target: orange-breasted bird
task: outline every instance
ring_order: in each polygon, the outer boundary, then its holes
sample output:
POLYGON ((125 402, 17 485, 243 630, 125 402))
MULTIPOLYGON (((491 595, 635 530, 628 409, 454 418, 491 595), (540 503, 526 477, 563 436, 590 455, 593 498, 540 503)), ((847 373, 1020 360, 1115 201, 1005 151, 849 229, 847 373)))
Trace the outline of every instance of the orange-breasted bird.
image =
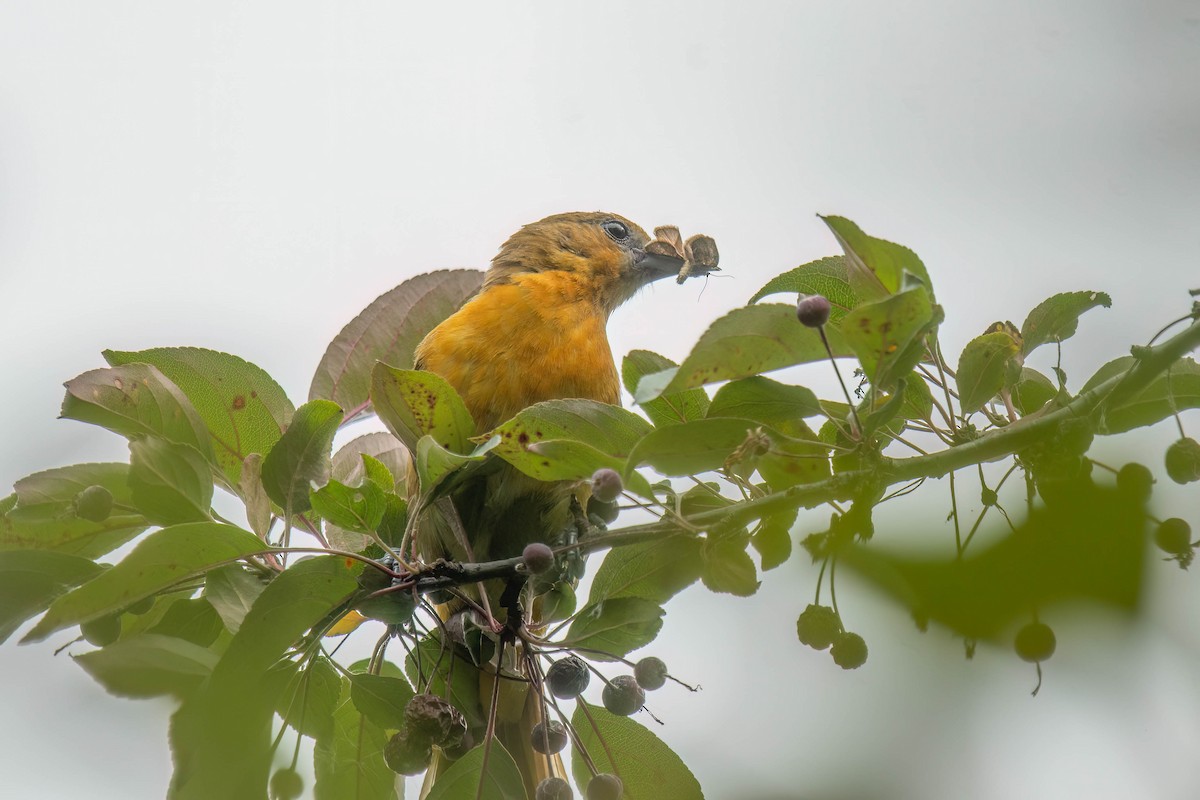
MULTIPOLYGON (((441 375, 460 394, 482 433, 488 431, 534 403, 552 399, 581 398, 615 404, 620 402, 620 382, 605 328, 612 312, 650 282, 678 274, 684 260, 646 251, 651 239, 642 228, 617 214, 599 212, 575 212, 551 216, 521 228, 499 250, 478 293, 425 337, 415 351, 415 367, 441 375)), ((424 560, 447 557, 481 561, 518 555, 530 541, 553 542, 570 520, 571 485, 535 481, 497 459, 454 494, 453 503, 461 528, 433 515, 418 528, 418 547, 424 560), (466 536, 471 551, 464 553, 455 528, 466 536)), ((529 729, 541 716, 541 703, 519 683, 523 693, 513 711, 497 725, 497 735, 523 772, 529 794, 551 767, 529 747, 529 729)), ((480 679, 484 697, 490 696, 490 676, 480 679)))

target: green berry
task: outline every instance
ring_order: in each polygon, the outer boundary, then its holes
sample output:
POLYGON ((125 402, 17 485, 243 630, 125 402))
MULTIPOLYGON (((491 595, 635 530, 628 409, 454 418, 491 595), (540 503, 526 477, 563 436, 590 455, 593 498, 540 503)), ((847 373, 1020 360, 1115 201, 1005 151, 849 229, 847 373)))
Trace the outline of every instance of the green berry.
POLYGON ((1034 622, 1026 625, 1017 633, 1014 645, 1018 656, 1028 662, 1039 662, 1047 660, 1052 656, 1056 648, 1056 639, 1053 630, 1046 624, 1039 622, 1034 622))
POLYGON ((615 470, 608 468, 601 468, 592 475, 592 495, 601 502, 608 503, 613 503, 619 498, 623 490, 623 484, 620 474, 615 470))
POLYGON ((981 492, 981 504, 986 507, 991 507, 996 505, 998 501, 998 495, 995 490, 988 488, 984 488, 981 492))
POLYGON ((576 697, 584 691, 590 682, 590 672, 584 661, 576 656, 572 655, 555 662, 551 665, 546 674, 546 683, 552 693, 557 697, 563 699, 568 699, 576 697))
POLYGON ((1144 503, 1150 498, 1154 481, 1151 471, 1144 465, 1135 462, 1131 462, 1124 465, 1119 471, 1116 478, 1117 489, 1128 497, 1140 503, 1144 503))
POLYGON ((864 639, 856 633, 845 632, 838 635, 833 643, 830 651, 834 661, 838 666, 844 669, 856 669, 866 662, 868 654, 867 646, 864 639))
POLYGON ((562 751, 568 742, 568 734, 564 725, 555 719, 548 722, 539 722, 533 726, 530 736, 531 745, 535 751, 544 754, 553 754, 562 751))
POLYGON ((828 322, 831 312, 831 305, 829 300, 821 295, 800 295, 797 304, 797 316, 800 322, 807 327, 814 328, 820 328, 828 322))
POLYGON ((1190 552, 1192 548, 1191 541, 1191 527, 1185 520, 1178 518, 1169 518, 1160 523, 1155 532, 1155 543, 1159 549, 1169 554, 1179 556, 1190 552))
POLYGON ((384 761, 392 771, 406 775, 418 775, 428 768, 432 755, 431 746, 428 740, 417 735, 405 728, 390 738, 384 749, 384 761))
POLYGON ((1177 483, 1184 484, 1200 480, 1200 443, 1189 437, 1185 437, 1178 440, 1169 446, 1165 455, 1165 465, 1168 476, 1177 483))
POLYGON ((661 688, 665 685, 668 675, 667 666, 662 660, 656 657, 651 656, 639 660, 634 667, 634 676, 639 686, 646 690, 652 691, 661 688))
POLYGON ((573 800, 573 793, 567 781, 560 777, 552 776, 544 779, 537 785, 535 793, 535 800, 573 800))
POLYGON ((121 630, 120 614, 111 614, 85 622, 80 625, 80 631, 86 641, 97 647, 103 647, 116 641, 119 637, 121 630))
POLYGON ((619 516, 620 510, 617 502, 602 502, 593 496, 589 498, 587 510, 589 517, 596 517, 606 525, 611 525, 619 516))
POLYGON ((104 522, 111 514, 114 503, 113 494, 106 488, 99 485, 87 486, 75 496, 75 513, 79 518, 94 522, 104 522))
POLYGON ((801 643, 818 650, 824 650, 830 647, 842 629, 841 621, 835 611, 831 608, 810 603, 800 615, 797 621, 797 634, 801 643))
POLYGON ((466 723, 463 714, 446 700, 436 695, 428 694, 417 694, 407 704, 404 711, 405 725, 411 734, 442 748, 448 748, 459 742, 466 732, 466 723))
POLYGON ((586 800, 620 800, 623 794, 623 783, 616 775, 609 773, 599 773, 592 777, 588 784, 586 791, 586 800))
POLYGON ((608 682, 602 691, 602 700, 606 709, 612 713, 623 716, 628 716, 634 714, 642 708, 645 702, 645 692, 632 675, 620 675, 608 682))
POLYGON ((275 772, 270 781, 270 794, 271 800, 295 800, 301 796, 303 791, 303 778, 292 768, 282 768, 275 772))
POLYGON ((525 565, 530 574, 542 574, 547 572, 555 566, 555 558, 552 549, 544 543, 536 542, 528 544, 524 549, 522 555, 525 565))

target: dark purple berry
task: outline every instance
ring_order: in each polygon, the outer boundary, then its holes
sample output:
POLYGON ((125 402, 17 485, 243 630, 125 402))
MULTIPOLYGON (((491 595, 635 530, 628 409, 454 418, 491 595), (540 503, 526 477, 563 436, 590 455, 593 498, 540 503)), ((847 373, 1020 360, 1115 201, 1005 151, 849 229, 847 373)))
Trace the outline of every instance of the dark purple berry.
POLYGON ((531 574, 543 574, 552 569, 555 563, 554 553, 548 545, 540 542, 535 542, 526 546, 523 551, 522 556, 526 567, 531 574))
POLYGON ((828 322, 831 311, 831 304, 823 295, 801 295, 797 302, 797 317, 802 324, 811 328, 818 328, 823 326, 828 322))
POLYGON ((428 740, 405 728, 390 738, 384 749, 384 761, 392 771, 406 775, 418 775, 428 768, 432 755, 431 746, 428 740))
POLYGON ((1028 662, 1040 662, 1049 659, 1056 650, 1056 639, 1052 629, 1046 624, 1039 622, 1034 622, 1026 625, 1016 635, 1014 646, 1019 657, 1028 662))
POLYGON ((801 643, 818 650, 824 650, 831 646, 842 629, 841 621, 833 608, 811 604, 801 613, 797 621, 797 634, 801 643))
POLYGON ((632 715, 642 708, 645 702, 645 692, 632 675, 620 675, 608 682, 602 692, 602 700, 606 709, 614 714, 625 716, 632 715))
POLYGON ((590 682, 590 672, 584 661, 576 656, 572 655, 555 662, 551 665, 546 674, 546 683, 552 693, 557 697, 563 699, 568 699, 576 697, 584 691, 590 682))
POLYGON ((599 773, 592 777, 588 784, 586 791, 586 800, 620 800, 623 794, 623 783, 616 775, 609 773, 599 773))
POLYGON ((656 690, 665 685, 668 673, 666 664, 659 658, 651 656, 639 660, 634 667, 634 676, 639 686, 648 691, 656 690))
POLYGON ((833 643, 830 651, 834 661, 838 666, 844 669, 856 669, 866 662, 868 654, 867 646, 864 639, 856 633, 844 632, 839 634, 833 643))
POLYGON ((303 779, 293 768, 282 768, 275 772, 270 781, 270 800, 295 800, 301 796, 303 791, 303 779))
POLYGON ((1191 551, 1191 527, 1185 520, 1178 518, 1169 518, 1160 523, 1155 532, 1155 542, 1159 549, 1169 554, 1179 556, 1191 551))
POLYGON ((1177 483, 1184 484, 1200 480, 1200 443, 1189 437, 1184 437, 1169 445, 1165 455, 1165 465, 1168 476, 1177 483))
POLYGON ((530 736, 531 745, 535 751, 544 754, 553 754, 562 751, 568 742, 568 734, 564 725, 555 719, 548 722, 539 722, 533 726, 530 736))
POLYGON ((1117 489, 1131 499, 1143 504, 1150 498, 1154 481, 1151 471, 1144 465, 1135 462, 1131 462, 1124 465, 1118 472, 1116 479, 1117 489))
POLYGON ((538 784, 535 793, 535 800, 573 800, 573 793, 567 781, 560 777, 552 776, 544 779, 538 784))
POLYGON ((466 725, 464 715, 446 700, 436 695, 428 694, 417 694, 407 704, 404 711, 404 717, 406 728, 411 734, 442 748, 449 748, 461 740, 466 731, 466 725))
POLYGON ((620 474, 615 470, 608 468, 601 468, 592 475, 592 495, 604 503, 613 503, 619 498, 623 490, 623 484, 620 474))

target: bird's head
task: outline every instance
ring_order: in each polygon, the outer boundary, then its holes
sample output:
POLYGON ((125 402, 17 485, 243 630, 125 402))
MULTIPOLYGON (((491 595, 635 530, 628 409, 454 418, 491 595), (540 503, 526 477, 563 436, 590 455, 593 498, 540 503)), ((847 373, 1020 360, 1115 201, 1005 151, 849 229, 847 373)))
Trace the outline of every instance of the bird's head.
POLYGON ((645 247, 652 240, 641 227, 619 215, 601 212, 572 212, 551 216, 523 227, 502 246, 486 276, 484 287, 523 281, 524 276, 557 273, 571 286, 610 313, 644 286, 658 279, 676 275, 683 263, 681 259, 646 252, 645 247))

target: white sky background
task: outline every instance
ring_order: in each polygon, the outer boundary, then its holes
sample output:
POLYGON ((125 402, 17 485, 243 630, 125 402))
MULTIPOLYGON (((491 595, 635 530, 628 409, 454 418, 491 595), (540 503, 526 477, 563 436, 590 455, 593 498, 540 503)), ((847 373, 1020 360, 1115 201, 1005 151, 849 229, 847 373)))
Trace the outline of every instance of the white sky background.
MULTIPOLYGON (((551 212, 600 209, 717 238, 727 278, 652 287, 615 315, 609 330, 616 355, 641 346, 680 359, 711 319, 742 303, 772 275, 837 250, 816 212, 848 215, 870 233, 909 245, 924 258, 948 313, 942 339, 950 355, 995 319, 1016 320, 1053 292, 1092 288, 1111 292, 1115 307, 1087 315, 1065 361, 1075 383, 1188 308, 1186 290, 1200 284, 1200 3, 1157 2, 960 2, 487 4, 7 2, 0 7, 0 338, 2 444, 0 486, 48 466, 127 457, 120 438, 56 416, 65 379, 102 364, 99 350, 189 344, 234 352, 269 370, 299 404, 327 341, 371 299, 409 276, 438 267, 485 266, 507 234, 551 212)), ((983 647, 970 664, 945 632, 916 633, 908 619, 847 580, 839 593, 843 614, 872 647, 868 665, 849 674, 795 642, 794 617, 809 599, 816 573, 799 557, 773 573, 750 601, 690 590, 669 604, 664 635, 649 649, 706 690, 652 695, 665 727, 655 729, 695 770, 710 798, 1191 797, 1199 784, 1200 694, 1196 577, 1154 564, 1150 627, 1138 629, 1094 613, 1074 629, 1058 614, 1059 646, 1040 697, 1029 698, 1034 672, 1004 649, 983 647)), ((161 797, 169 776, 165 705, 111 699, 53 646, 0 647, 0 767, 7 797, 161 797)), ((1196 492, 1158 484, 1164 507, 1200 525, 1196 492)), ((1174 429, 1159 427, 1144 458, 1157 465, 1174 429)), ((926 492, 928 519, 944 517, 945 486, 926 492)), ((830 391, 825 369, 791 376, 830 391)))

